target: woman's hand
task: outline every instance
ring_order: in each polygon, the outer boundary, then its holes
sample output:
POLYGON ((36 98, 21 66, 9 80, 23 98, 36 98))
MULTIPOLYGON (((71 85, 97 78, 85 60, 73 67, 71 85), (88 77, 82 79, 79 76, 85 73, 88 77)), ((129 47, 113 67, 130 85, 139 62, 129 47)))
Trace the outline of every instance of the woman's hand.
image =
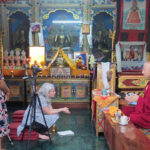
POLYGON ((9 98, 9 94, 8 91, 5 95, 5 103, 9 98))
POLYGON ((65 107, 61 110, 65 113, 68 114, 72 113, 69 111, 69 108, 65 107))
POLYGON ((125 100, 127 100, 128 103, 135 102, 137 102, 139 98, 140 97, 136 94, 132 94, 132 96, 127 96, 126 95, 125 100))

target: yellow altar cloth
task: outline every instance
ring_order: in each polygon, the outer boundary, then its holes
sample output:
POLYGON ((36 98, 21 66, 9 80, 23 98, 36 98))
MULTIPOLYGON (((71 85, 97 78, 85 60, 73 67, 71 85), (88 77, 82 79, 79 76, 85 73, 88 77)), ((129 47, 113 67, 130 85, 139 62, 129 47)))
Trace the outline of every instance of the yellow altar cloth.
POLYGON ((102 108, 104 108, 108 106, 114 101, 118 99, 118 97, 116 96, 104 96, 106 97, 102 96, 96 95, 92 97, 94 98, 93 99, 97 104, 98 105, 102 108))

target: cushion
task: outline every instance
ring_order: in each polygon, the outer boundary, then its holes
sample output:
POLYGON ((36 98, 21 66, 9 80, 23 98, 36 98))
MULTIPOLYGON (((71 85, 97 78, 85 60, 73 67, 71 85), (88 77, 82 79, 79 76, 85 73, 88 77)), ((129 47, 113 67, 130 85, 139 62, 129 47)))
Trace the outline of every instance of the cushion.
POLYGON ((24 115, 25 111, 26 110, 18 110, 14 112, 13 115, 24 115))
POLYGON ((16 119, 16 118, 12 120, 14 123, 21 123, 22 121, 22 119, 16 119))

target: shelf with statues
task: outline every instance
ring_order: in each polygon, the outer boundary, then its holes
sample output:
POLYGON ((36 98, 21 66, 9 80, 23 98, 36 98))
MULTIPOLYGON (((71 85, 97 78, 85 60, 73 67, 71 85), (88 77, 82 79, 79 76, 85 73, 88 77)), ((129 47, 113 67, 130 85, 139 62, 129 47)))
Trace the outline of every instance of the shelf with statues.
POLYGON ((25 51, 23 49, 22 52, 20 48, 15 48, 17 49, 9 51, 5 50, 4 52, 4 56, 3 63, 4 64, 3 68, 3 72, 4 76, 9 76, 13 77, 18 76, 16 77, 20 76, 20 77, 25 75, 25 68, 26 70, 25 65, 27 64, 27 60, 25 51))

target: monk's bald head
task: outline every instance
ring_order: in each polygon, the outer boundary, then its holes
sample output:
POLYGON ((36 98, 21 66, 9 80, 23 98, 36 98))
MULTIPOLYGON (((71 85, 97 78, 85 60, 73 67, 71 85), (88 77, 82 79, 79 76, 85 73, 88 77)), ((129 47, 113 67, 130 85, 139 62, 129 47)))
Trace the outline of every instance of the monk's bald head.
POLYGON ((146 62, 143 67, 143 72, 142 70, 143 75, 147 78, 150 78, 150 61, 148 62, 146 62))

